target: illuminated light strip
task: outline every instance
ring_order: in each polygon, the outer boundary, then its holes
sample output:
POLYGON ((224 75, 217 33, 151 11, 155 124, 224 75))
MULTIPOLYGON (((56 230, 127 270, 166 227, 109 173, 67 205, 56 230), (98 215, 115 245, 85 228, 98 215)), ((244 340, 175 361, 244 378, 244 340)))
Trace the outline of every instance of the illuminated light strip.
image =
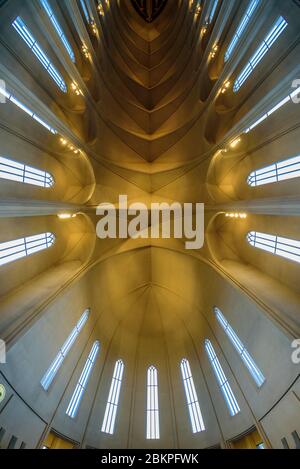
POLYGON ((210 341, 207 338, 205 341, 205 348, 207 353, 219 385, 224 397, 228 407, 231 416, 237 415, 240 411, 239 406, 223 370, 217 357, 214 349, 210 341))
POLYGON ((254 247, 284 258, 300 263, 300 241, 295 240, 282 237, 274 235, 252 231, 247 234, 247 240, 250 245, 254 247))
POLYGON ((154 366, 150 366, 147 371, 147 416, 146 439, 160 439, 159 420, 159 415, 158 392, 158 375, 157 370, 154 366))
POLYGON ((62 77, 50 61, 47 56, 39 45, 21 18, 22 17, 18 17, 13 21, 12 25, 37 58, 57 85, 63 92, 67 92, 67 88, 65 83, 62 77))
POLYGON ((241 37, 253 14, 260 1, 261 0, 252 0, 237 29, 225 53, 224 58, 224 60, 226 63, 232 54, 238 42, 241 37))
POLYGON ((63 362, 75 341, 79 335, 80 332, 87 321, 89 316, 90 311, 88 308, 82 315, 74 328, 59 351, 57 355, 44 375, 41 381, 41 385, 46 392, 53 381, 63 362))
POLYGON ((281 16, 280 16, 270 31, 254 54, 244 68, 237 78, 234 83, 233 90, 235 92, 237 92, 248 78, 255 68, 260 62, 271 47, 283 32, 288 25, 287 21, 281 16))
POLYGON ((22 238, 6 242, 0 243, 0 266, 7 264, 35 253, 46 249, 50 247, 54 244, 55 240, 54 234, 50 233, 43 233, 36 235, 22 238))
POLYGON ((258 387, 261 387, 265 380, 264 376, 247 350, 234 331, 228 322, 223 315, 219 308, 215 307, 214 312, 219 323, 223 329, 233 345, 236 350, 239 354, 245 365, 249 371, 255 382, 258 387))
POLYGON ((205 427, 199 404, 198 398, 195 387, 189 363, 187 359, 183 359, 181 362, 181 370, 182 376, 185 392, 189 413, 192 429, 192 433, 197 433, 205 430, 205 427))
POLYGON ((110 389, 107 403, 103 422, 101 431, 108 434, 113 434, 114 432, 116 418, 119 400, 122 381, 123 374, 124 370, 124 365, 122 360, 118 360, 115 365, 112 381, 110 389))
POLYGON ((81 374, 78 382, 72 396, 66 411, 66 414, 71 418, 75 418, 79 408, 80 403, 87 385, 93 367, 100 347, 99 341, 95 341, 93 345, 88 357, 81 374))
POLYGON ((0 83, 0 94, 2 94, 5 98, 9 100, 22 110, 29 115, 44 127, 50 132, 54 134, 58 134, 56 130, 50 126, 38 116, 31 110, 14 97, 13 95, 9 93, 1 86, 1 81, 0 83))
POLYGON ((48 16, 54 27, 58 35, 69 55, 73 63, 75 63, 75 56, 71 46, 61 28, 47 0, 40 0, 40 2, 43 7, 48 15, 48 16))

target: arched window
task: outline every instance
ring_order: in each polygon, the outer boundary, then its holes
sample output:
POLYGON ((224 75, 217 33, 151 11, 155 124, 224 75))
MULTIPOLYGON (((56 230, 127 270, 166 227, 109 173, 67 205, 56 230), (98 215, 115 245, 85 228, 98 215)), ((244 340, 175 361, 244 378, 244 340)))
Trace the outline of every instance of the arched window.
POLYGON ((43 233, 36 235, 22 238, 6 242, 0 243, 0 266, 4 265, 11 262, 25 257, 50 247, 54 244, 55 240, 55 236, 51 233, 43 233))
POLYGON ((89 354, 86 362, 79 379, 68 406, 66 412, 67 415, 72 418, 75 418, 82 398, 85 390, 87 386, 89 378, 97 356, 100 346, 99 342, 97 340, 93 345, 89 354))
POLYGON ((122 360, 118 360, 115 365, 114 371, 105 412, 104 418, 101 431, 105 433, 112 434, 114 433, 115 424, 118 406, 121 387, 124 368, 124 364, 122 360))
POLYGON ((181 364, 181 370, 182 376, 185 392, 189 413, 192 429, 192 433, 197 433, 205 430, 205 428, 202 416, 198 399, 189 363, 187 359, 182 359, 181 364))
POLYGON ((51 8, 47 0, 40 0, 41 5, 42 5, 46 12, 59 37, 61 41, 68 53, 73 63, 75 63, 75 56, 73 51, 66 37, 51 8))
POLYGON ((252 187, 263 185, 271 183, 278 182, 295 178, 300 177, 300 155, 281 161, 280 161, 255 171, 251 172, 247 179, 248 184, 252 187))
POLYGON ((240 412, 240 409, 227 378, 226 377, 224 372, 218 359, 214 349, 210 341, 207 338, 205 341, 205 348, 207 353, 213 369, 218 382, 224 397, 229 410, 231 416, 233 416, 240 412))
POLYGON ((264 376, 249 353, 232 328, 221 312, 219 308, 215 307, 214 312, 219 323, 225 332, 234 347, 239 354, 242 360, 249 371, 255 382, 258 387, 261 387, 265 380, 264 376))
POLYGON ((6 90, 2 85, 0 79, 0 94, 17 106, 18 108, 22 110, 44 127, 50 132, 57 135, 57 131, 49 125, 30 109, 22 103, 10 93, 6 91, 6 90))
POLYGON ((47 172, 43 171, 21 163, 0 156, 0 178, 23 183, 49 188, 53 186, 54 182, 52 175, 47 172))
POLYGON ((300 87, 296 89, 277 103, 271 109, 261 116, 253 123, 250 126, 243 130, 244 133, 248 133, 256 127, 262 122, 279 109, 287 103, 294 100, 293 99, 300 93, 300 87))
POLYGON ((58 353, 48 369, 44 375, 41 381, 41 386, 47 391, 49 388, 59 370, 63 363, 63 362, 78 336, 83 327, 87 322, 90 310, 88 308, 82 315, 74 328, 60 349, 58 353))
POLYGON ((290 239, 281 237, 280 236, 263 233, 253 231, 248 233, 247 238, 250 245, 268 252, 285 258, 300 263, 300 241, 290 239))
POLYGON ((37 58, 57 85, 63 92, 67 92, 67 88, 65 83, 62 77, 50 61, 27 27, 22 19, 18 16, 12 23, 13 26, 16 30, 23 40, 32 51, 37 58))
POLYGON ((288 25, 287 21, 281 16, 277 20, 272 28, 265 38, 262 43, 251 58, 237 78, 234 83, 233 90, 235 92, 237 92, 248 78, 250 75, 266 54, 274 43, 279 37, 288 25))
POLYGON ((158 391, 158 375, 157 370, 154 366, 150 366, 147 371, 147 408, 146 439, 160 439, 159 420, 159 414, 158 391))
POLYGON ((246 28, 260 0, 251 0, 249 5, 231 41, 225 53, 224 57, 224 61, 227 62, 232 54, 234 50, 246 28))
POLYGON ((209 24, 212 23, 213 20, 215 15, 219 0, 214 0, 214 4, 213 2, 211 11, 209 15, 209 21, 208 19, 209 24))

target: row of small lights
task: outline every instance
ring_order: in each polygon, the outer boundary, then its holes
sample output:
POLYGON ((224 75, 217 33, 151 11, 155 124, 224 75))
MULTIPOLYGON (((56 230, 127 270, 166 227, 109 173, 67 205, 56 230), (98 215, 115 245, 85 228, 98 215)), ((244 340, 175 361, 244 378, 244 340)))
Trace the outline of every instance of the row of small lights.
POLYGON ((233 213, 225 213, 225 217, 237 219, 245 219, 247 218, 247 214, 245 213, 239 213, 233 212, 235 213, 231 212, 233 213))
POLYGON ((67 139, 63 137, 60 137, 60 141, 63 146, 67 148, 74 153, 77 154, 81 151, 75 147, 67 139))
POLYGON ((78 215, 75 212, 74 214, 68 213, 60 213, 57 215, 59 219, 64 220, 74 218, 78 215))
MULTIPOLYGON (((79 149, 78 149, 64 137, 60 137, 60 141, 63 146, 67 148, 75 154, 81 153, 79 149)), ((71 88, 74 93, 78 96, 83 96, 83 92, 74 80, 71 84, 71 88)), ((90 59, 91 55, 87 46, 83 42, 81 49, 83 54, 86 59, 90 59)), ((72 214, 62 213, 57 216, 61 219, 67 219, 71 218, 76 217, 76 214, 72 214)), ((95 35, 99 33, 95 22, 93 20, 91 23, 92 30, 95 35)), ((99 4, 97 8, 100 15, 104 17, 104 12, 102 4, 99 4)), ((105 0, 107 6, 109 6, 109 0, 105 0)))

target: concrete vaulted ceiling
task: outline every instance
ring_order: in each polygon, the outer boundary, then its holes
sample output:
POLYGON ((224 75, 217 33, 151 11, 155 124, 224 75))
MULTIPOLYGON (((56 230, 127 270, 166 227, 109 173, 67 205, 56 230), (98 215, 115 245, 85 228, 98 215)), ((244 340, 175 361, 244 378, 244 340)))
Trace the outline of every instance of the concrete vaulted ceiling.
MULTIPOLYGON (((105 120, 111 132, 101 140, 101 150, 105 159, 106 140, 108 146, 115 144, 116 148, 112 154, 113 173, 109 170, 96 174, 96 188, 90 203, 94 205, 102 201, 117 202, 119 194, 128 194, 128 202, 137 201, 149 206, 151 202, 173 201, 192 202, 201 200, 201 190, 205 183, 205 171, 186 175, 202 149, 195 149, 192 132, 188 135, 199 116, 200 110, 194 87, 197 75, 193 58, 192 47, 196 39, 192 31, 193 21, 186 8, 185 2, 169 1, 154 23, 146 23, 137 13, 130 2, 120 0, 119 11, 113 10, 108 27, 115 32, 110 39, 109 66, 114 78, 108 73, 103 76, 109 91, 104 97, 103 106, 107 113, 105 120), (179 142, 186 136, 185 155, 181 155, 179 142)), ((196 320, 199 312, 191 312, 194 299, 201 296, 201 278, 205 276, 198 254, 198 266, 194 265, 191 252, 185 250, 183 240, 146 240, 122 240, 98 242, 100 257, 104 249, 108 272, 105 290, 109 292, 107 310, 116 302, 112 309, 120 314, 119 295, 128 284, 128 295, 133 298, 138 297, 138 313, 133 314, 133 318, 143 318, 147 325, 143 327, 144 334, 165 334, 164 327, 175 327, 187 335, 180 316, 188 317, 187 301, 191 302, 189 314, 196 320), (182 309, 175 314, 176 297, 182 309), (163 328, 160 317, 162 313, 164 320, 163 328), (126 277, 120 281, 126 271, 126 277)), ((126 314, 121 327, 131 324, 126 314)), ((130 301, 126 307, 131 311, 135 310, 130 301)), ((125 327, 131 335, 131 327, 125 327)))

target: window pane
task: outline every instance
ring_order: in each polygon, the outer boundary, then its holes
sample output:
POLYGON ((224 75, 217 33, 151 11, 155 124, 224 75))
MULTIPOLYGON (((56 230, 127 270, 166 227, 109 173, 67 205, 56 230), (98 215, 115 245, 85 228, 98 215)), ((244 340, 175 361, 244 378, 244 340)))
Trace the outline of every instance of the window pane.
POLYGON ((225 332, 247 368, 259 388, 266 381, 264 376, 252 358, 247 350, 225 318, 219 308, 215 307, 214 312, 219 323, 225 332))
POLYGON ((247 236, 247 240, 251 246, 258 248, 296 262, 300 263, 300 241, 277 236, 264 233, 254 232, 250 232, 247 236))
POLYGON ((193 433, 197 433, 205 430, 205 428, 199 404, 197 395, 194 384, 193 378, 191 372, 189 363, 187 359, 183 359, 181 362, 181 370, 182 376, 185 392, 189 413, 193 433))
POLYGON ((225 53, 225 54, 224 58, 225 62, 229 59, 233 52, 237 44, 250 20, 250 19, 254 12, 260 0, 251 0, 251 1, 248 8, 239 25, 225 53))
POLYGON ((159 424, 159 417, 158 394, 158 379, 156 367, 150 366, 147 372, 147 418, 146 439, 160 439, 159 424))
POLYGON ((38 122, 43 126, 49 131, 54 134, 57 134, 57 131, 40 118, 31 110, 14 97, 11 93, 8 93, 5 89, 1 87, 1 82, 0 85, 0 94, 2 94, 7 99, 14 103, 14 104, 25 112, 38 122))
POLYGON ((90 310, 88 308, 82 315, 74 328, 60 349, 57 355, 44 375, 41 381, 42 386, 47 392, 56 375, 63 362, 75 341, 79 335, 80 332, 87 321, 89 314, 90 310))
POLYGON ((112 434, 114 433, 115 423, 121 387, 124 368, 124 364, 123 364, 122 360, 118 360, 115 365, 112 381, 110 389, 107 403, 103 422, 101 431, 105 433, 112 434))
POLYGON ((47 71, 48 73, 56 83, 60 89, 64 92, 68 91, 67 90, 66 84, 61 76, 50 61, 47 56, 43 51, 27 27, 22 19, 18 16, 13 22, 12 24, 15 29, 24 41, 32 51, 47 71))
POLYGON ((54 180, 52 176, 48 173, 40 170, 36 168, 31 167, 0 156, 0 178, 11 180, 49 188, 54 184, 54 180))
POLYGON ((75 62, 75 56, 73 51, 68 41, 59 24, 55 16, 54 15, 52 10, 47 0, 40 0, 41 4, 45 10, 57 33, 60 39, 74 64, 75 62))
POLYGON ((213 369, 218 382, 224 397, 229 410, 231 416, 233 416, 240 412, 240 408, 234 395, 227 379, 219 361, 217 357, 214 349, 210 341, 207 338, 205 341, 205 348, 207 353, 213 369))
POLYGON ((294 156, 296 157, 289 158, 283 161, 280 161, 274 164, 252 172, 247 179, 248 184, 252 187, 290 179, 296 178, 300 176, 300 156, 294 156))
POLYGON ((51 233, 41 233, 43 234, 22 238, 11 241, 0 243, 0 266, 6 264, 34 253, 48 248, 54 244, 55 240, 55 236, 51 233))
POLYGON ((256 51, 240 74, 234 82, 233 91, 237 92, 241 87, 255 68, 263 58, 273 44, 278 38, 286 28, 288 24, 284 18, 280 16, 270 31, 256 51))
POLYGON ((87 385, 93 367, 99 350, 100 345, 97 340, 93 345, 88 357, 81 374, 78 382, 72 396, 66 411, 66 414, 71 418, 75 418, 82 398, 87 385))

